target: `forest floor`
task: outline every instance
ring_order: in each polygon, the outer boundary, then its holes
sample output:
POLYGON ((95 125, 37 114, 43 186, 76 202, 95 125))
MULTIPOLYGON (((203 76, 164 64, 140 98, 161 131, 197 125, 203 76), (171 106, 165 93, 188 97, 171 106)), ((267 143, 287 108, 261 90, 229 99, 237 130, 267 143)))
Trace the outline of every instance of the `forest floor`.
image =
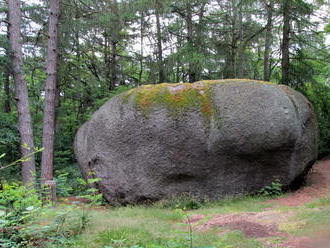
MULTIPOLYGON (((307 177, 306 185, 297 191, 283 195, 275 199, 267 199, 260 197, 249 197, 230 199, 202 204, 199 209, 185 211, 173 208, 165 208, 161 205, 147 206, 135 206, 114 208, 92 207, 75 197, 67 198, 65 203, 44 212, 36 223, 50 223, 60 213, 71 212, 88 219, 88 223, 82 233, 66 246, 62 245, 57 247, 106 248, 235 248, 330 248, 330 160, 325 160, 317 163, 307 177)), ((68 217, 67 224, 69 230, 74 221, 68 217)), ((65 224, 61 224, 61 228, 66 229, 65 224)))
POLYGON ((259 240, 268 247, 309 248, 330 248, 330 215, 320 215, 324 218, 325 223, 318 226, 316 222, 314 225, 308 226, 308 220, 313 222, 313 217, 317 219, 318 215, 329 202, 328 196, 330 191, 330 160, 318 162, 308 176, 306 181, 306 185, 297 191, 276 199, 269 200, 265 202, 273 205, 259 212, 246 212, 217 215, 213 215, 209 220, 202 224, 197 223, 207 217, 201 214, 192 216, 192 222, 196 223, 195 230, 202 231, 217 227, 223 227, 222 233, 234 230, 241 231, 245 236, 259 240), (310 215, 308 219, 298 215, 310 215), (278 242, 273 243, 271 242, 278 239, 278 242))

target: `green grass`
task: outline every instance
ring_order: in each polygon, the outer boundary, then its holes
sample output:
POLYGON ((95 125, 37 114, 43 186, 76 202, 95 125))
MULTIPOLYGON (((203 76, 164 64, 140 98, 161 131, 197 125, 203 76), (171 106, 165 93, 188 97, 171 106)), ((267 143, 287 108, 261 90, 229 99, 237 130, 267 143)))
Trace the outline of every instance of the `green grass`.
MULTIPOLYGON (((108 209, 84 209, 88 212, 89 223, 86 229, 74 239, 68 240, 57 246, 53 244, 47 247, 69 247, 92 248, 173 248, 190 247, 192 238, 193 247, 198 248, 259 248, 263 247, 260 242, 253 239, 246 238, 243 234, 237 231, 222 234, 221 230, 217 228, 201 232, 194 231, 190 236, 189 228, 189 224, 186 224, 187 216, 198 214, 204 214, 206 220, 210 214, 217 213, 215 214, 250 211, 260 211, 268 205, 262 204, 263 198, 246 197, 239 199, 228 199, 216 202, 210 202, 202 204, 200 209, 185 211, 157 206, 143 207, 124 207, 108 209)), ((39 223, 50 223, 56 218, 57 214, 70 211, 79 216, 83 210, 80 208, 73 208, 62 205, 54 209, 44 210, 38 219, 39 223)))
POLYGON ((219 214, 246 212, 259 212, 265 209, 266 208, 271 207, 271 203, 265 203, 265 199, 266 200, 270 198, 257 196, 251 197, 253 196, 249 196, 247 197, 230 198, 213 202, 211 202, 204 204, 203 208, 199 209, 194 212, 197 214, 219 214))
MULTIPOLYGON (((252 238, 248 238, 242 233, 238 231, 225 231, 218 226, 205 231, 197 231, 194 224, 190 225, 186 223, 187 217, 198 214, 205 216, 198 224, 205 222, 213 216, 221 214, 247 212, 259 212, 271 207, 271 203, 265 203, 268 198, 258 197, 241 197, 243 198, 227 199, 215 202, 206 202, 200 205, 200 209, 183 211, 173 208, 164 208, 164 205, 144 206, 121 207, 115 208, 83 208, 75 206, 70 207, 63 205, 49 209, 44 209, 35 222, 38 226, 51 226, 59 215, 68 214, 67 221, 60 227, 64 230, 74 229, 79 230, 79 222, 81 222, 81 216, 88 216, 89 223, 82 232, 76 231, 74 236, 70 236, 70 233, 63 232, 65 236, 59 236, 57 241, 49 243, 48 248, 119 248, 191 248, 191 241, 193 248, 266 248, 260 241, 252 238), (193 231, 190 235, 190 226, 193 231)), ((282 212, 294 212, 293 216, 281 225, 281 230, 294 235, 305 235, 316 228, 320 229, 330 225, 330 201, 329 196, 308 204, 293 208, 275 207, 282 212)), ((273 237, 268 240, 275 245, 283 241, 281 237, 273 237)))
POLYGON ((281 230, 285 231, 296 236, 310 235, 316 232, 330 232, 330 196, 326 196, 306 204, 302 206, 291 208, 287 211, 294 211, 295 215, 287 221, 288 222, 281 225, 281 230))
POLYGON ((325 228, 326 226, 328 231, 330 235, 330 197, 328 196, 317 200, 311 203, 306 204, 306 206, 301 208, 298 212, 294 219, 303 224, 292 232, 296 235, 307 235, 311 233, 321 231, 319 232, 326 231, 325 228))

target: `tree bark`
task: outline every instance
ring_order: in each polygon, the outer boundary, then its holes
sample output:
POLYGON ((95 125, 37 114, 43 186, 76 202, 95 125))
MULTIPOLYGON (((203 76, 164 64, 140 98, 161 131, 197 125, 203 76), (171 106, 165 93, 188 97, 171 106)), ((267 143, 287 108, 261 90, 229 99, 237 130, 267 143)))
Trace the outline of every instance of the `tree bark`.
POLYGON ((109 46, 109 42, 110 44, 108 33, 105 31, 103 35, 104 37, 104 55, 105 73, 105 78, 107 86, 110 91, 113 89, 111 79, 111 68, 110 63, 109 46))
POLYGON ((283 12, 283 34, 281 50, 282 54, 281 66, 282 70, 282 78, 281 80, 282 84, 286 84, 289 85, 290 83, 289 73, 290 63, 289 53, 290 39, 290 24, 291 20, 290 13, 290 0, 283 0, 282 10, 283 12))
POLYGON ((115 89, 118 78, 117 77, 117 42, 119 41, 115 40, 112 40, 111 43, 111 58, 110 62, 111 74, 111 81, 109 90, 111 91, 115 89))
POLYGON ((237 72, 236 63, 237 65, 237 58, 238 42, 239 36, 237 33, 237 1, 235 0, 231 0, 230 3, 229 12, 231 16, 231 30, 229 50, 227 57, 225 74, 225 78, 236 78, 237 72))
POLYGON ((9 65, 6 65, 4 79, 4 91, 5 95, 4 108, 4 112, 6 113, 10 113, 11 111, 10 98, 11 100, 10 93, 10 72, 9 65))
MULTIPOLYGON (((60 0, 51 0, 50 3, 49 26, 48 35, 48 40, 47 57, 46 66, 47 76, 45 90, 45 103, 44 107, 43 130, 42 144, 44 149, 42 153, 41 170, 41 182, 44 188, 49 189, 48 194, 53 194, 53 167, 54 145, 55 123, 55 115, 56 93, 57 80, 58 60, 58 27, 60 11, 60 0)), ((51 198, 53 201, 53 195, 51 198)))
POLYGON ((274 1, 272 0, 270 0, 266 7, 267 9, 267 20, 265 38, 264 57, 264 68, 263 77, 264 81, 269 81, 270 79, 270 72, 271 74, 270 65, 270 56, 271 48, 273 37, 272 33, 273 25, 273 15, 274 1))
POLYGON ((236 66, 236 77, 239 78, 244 78, 244 74, 245 64, 244 55, 246 48, 246 43, 244 40, 243 13, 242 3, 237 4, 239 5, 237 11, 238 18, 237 19, 237 32, 239 44, 238 47, 238 54, 236 63, 235 68, 236 66))
POLYGON ((138 83, 139 85, 142 84, 142 77, 144 69, 144 63, 143 65, 144 55, 144 29, 145 31, 144 24, 144 15, 143 11, 141 11, 140 24, 140 57, 139 62, 140 66, 139 77, 139 81, 138 83))
MULTIPOLYGON (((201 5, 198 12, 198 23, 196 23, 195 28, 195 46, 194 46, 199 55, 202 55, 204 50, 205 50, 205 41, 204 43, 205 38, 203 32, 205 29, 204 15, 206 10, 206 7, 207 3, 205 2, 201 4, 201 5)), ((202 71, 202 67, 200 62, 198 62, 195 66, 195 77, 194 81, 198 81, 201 79, 202 71)))
POLYGON ((160 9, 159 3, 157 0, 155 10, 157 33, 157 52, 158 66, 159 78, 158 83, 163 83, 165 80, 164 68, 163 59, 162 37, 161 28, 160 17, 160 13, 159 9, 160 9))
POLYGON ((118 42, 119 44, 121 34, 120 33, 122 25, 119 13, 118 5, 117 0, 114 0, 110 1, 110 7, 111 15, 113 15, 113 17, 110 24, 111 33, 107 34, 108 35, 108 46, 110 46, 110 59, 108 54, 108 66, 107 64, 108 75, 109 91, 110 91, 114 90, 117 84, 119 84, 118 79, 118 62, 117 58, 118 48, 118 42))
MULTIPOLYGON (((191 4, 188 4, 186 9, 187 13, 186 15, 187 33, 187 42, 190 49, 194 49, 193 36, 193 25, 192 8, 191 4)), ((193 62, 189 62, 188 69, 188 74, 189 82, 192 83, 196 81, 196 73, 193 62)))
MULTIPOLYGON (((9 62, 7 62, 5 66, 4 79, 4 91, 5 95, 4 106, 4 112, 6 113, 10 113, 11 111, 11 102, 10 85, 11 63, 9 62)), ((8 46, 6 46, 6 57, 10 58, 10 50, 8 46)), ((7 27, 7 37, 9 41, 9 24, 7 27)), ((6 20, 9 21, 8 19, 8 15, 7 14, 6 20)))
POLYGON ((12 66, 12 73, 14 78, 16 99, 17 100, 18 122, 20 137, 21 152, 23 157, 29 158, 22 163, 22 179, 24 184, 28 186, 30 185, 34 185, 36 181, 35 158, 33 153, 34 151, 34 146, 32 126, 31 116, 29 106, 28 91, 26 82, 23 75, 23 63, 22 42, 22 38, 20 30, 21 20, 20 0, 8 0, 9 28, 9 38, 11 50, 12 66))

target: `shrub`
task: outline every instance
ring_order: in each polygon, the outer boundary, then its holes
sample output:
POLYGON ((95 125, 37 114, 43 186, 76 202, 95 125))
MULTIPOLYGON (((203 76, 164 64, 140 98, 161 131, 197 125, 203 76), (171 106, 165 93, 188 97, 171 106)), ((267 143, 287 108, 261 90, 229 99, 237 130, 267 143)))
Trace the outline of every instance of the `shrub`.
POLYGON ((34 189, 29 189, 25 187, 18 184, 12 183, 14 184, 4 184, 2 189, 0 191, 0 234, 0 247, 7 248, 12 248, 21 247, 27 241, 22 237, 21 232, 22 226, 30 220, 37 212, 41 205, 41 202, 39 198, 34 189))
POLYGON ((197 209, 201 208, 202 204, 200 201, 199 201, 194 197, 189 194, 185 193, 182 194, 177 196, 173 196, 167 199, 157 202, 156 205, 162 208, 168 208, 175 209, 190 210, 197 209))
POLYGON ((278 196, 282 194, 283 192, 283 186, 278 179, 277 179, 268 186, 266 186, 259 191, 259 194, 263 196, 278 196))

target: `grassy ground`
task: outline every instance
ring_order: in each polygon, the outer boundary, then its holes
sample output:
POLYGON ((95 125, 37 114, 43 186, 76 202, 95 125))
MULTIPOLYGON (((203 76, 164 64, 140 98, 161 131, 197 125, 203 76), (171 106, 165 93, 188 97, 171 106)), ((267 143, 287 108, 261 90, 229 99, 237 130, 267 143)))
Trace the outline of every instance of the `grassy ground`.
POLYGON ((77 206, 60 205, 55 208, 48 209, 40 213, 35 223, 34 230, 42 230, 57 223, 57 228, 53 229, 52 233, 58 232, 63 234, 54 236, 55 240, 48 245, 48 247, 113 248, 179 248, 183 247, 206 248, 252 248, 279 247, 290 236, 311 236, 318 231, 323 231, 330 226, 330 195, 297 207, 290 207, 276 206, 262 198, 250 197, 202 204, 199 209, 185 211, 173 208, 163 208, 159 205, 148 207, 92 208, 83 205, 77 206), (290 216, 278 225, 279 231, 288 235, 274 236, 264 239, 247 237, 244 233, 236 230, 229 230, 223 227, 216 226, 203 230, 198 227, 207 222, 215 216, 232 214, 255 213, 266 213, 270 209, 277 212, 275 219, 281 215, 290 216), (189 220, 195 216, 200 216, 200 220, 189 224, 189 220), (76 237, 72 239, 71 230, 75 230, 76 237))

